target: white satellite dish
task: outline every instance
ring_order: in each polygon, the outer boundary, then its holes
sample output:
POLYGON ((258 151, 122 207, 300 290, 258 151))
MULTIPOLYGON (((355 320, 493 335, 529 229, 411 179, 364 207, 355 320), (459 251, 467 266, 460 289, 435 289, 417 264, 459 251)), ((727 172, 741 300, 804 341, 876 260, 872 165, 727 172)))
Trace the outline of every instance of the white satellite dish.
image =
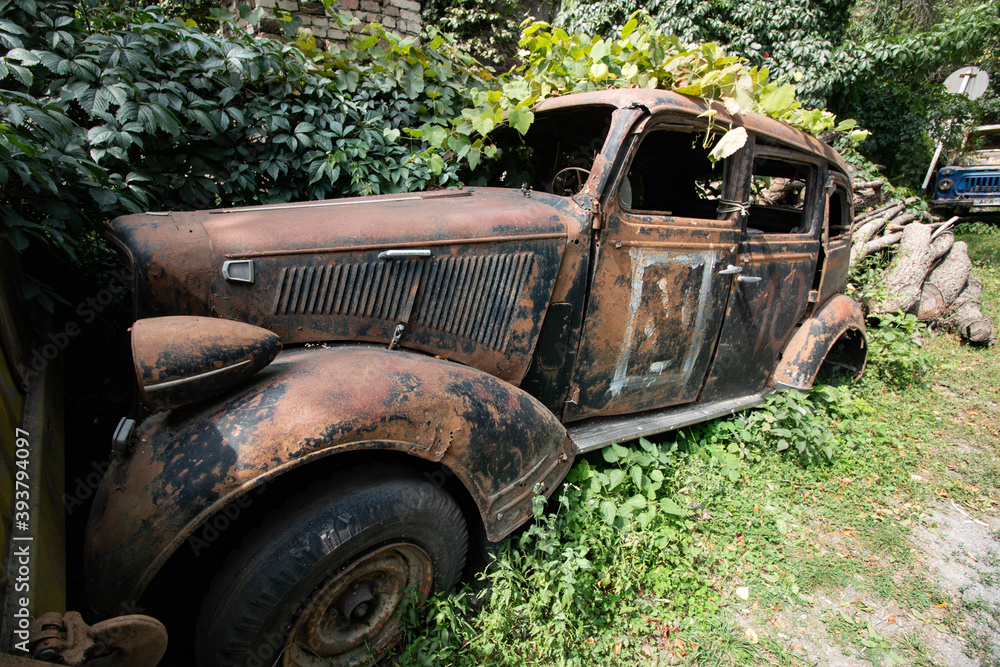
POLYGON ((987 73, 978 67, 969 66, 958 69, 945 80, 945 86, 947 91, 954 94, 963 94, 974 100, 980 97, 987 89, 989 85, 989 78, 987 73))

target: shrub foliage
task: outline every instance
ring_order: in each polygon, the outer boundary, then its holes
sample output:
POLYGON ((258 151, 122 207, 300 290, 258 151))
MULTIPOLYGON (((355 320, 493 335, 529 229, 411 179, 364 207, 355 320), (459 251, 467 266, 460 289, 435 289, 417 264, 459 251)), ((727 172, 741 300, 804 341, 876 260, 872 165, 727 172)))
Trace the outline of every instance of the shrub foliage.
POLYGON ((409 127, 441 114, 452 116, 490 74, 468 59, 452 58, 448 50, 417 49, 411 42, 385 33, 368 36, 337 54, 320 54, 310 39, 296 45, 254 40, 232 29, 223 37, 148 9, 112 8, 92 0, 82 6, 59 1, 1 0, 0 5, 0 42, 8 49, 0 63, 0 182, 4 187, 0 208, 4 230, 15 248, 24 249, 32 236, 54 242, 71 252, 86 231, 108 216, 151 209, 196 208, 420 189, 436 178, 423 158, 386 136, 385 129, 409 127))

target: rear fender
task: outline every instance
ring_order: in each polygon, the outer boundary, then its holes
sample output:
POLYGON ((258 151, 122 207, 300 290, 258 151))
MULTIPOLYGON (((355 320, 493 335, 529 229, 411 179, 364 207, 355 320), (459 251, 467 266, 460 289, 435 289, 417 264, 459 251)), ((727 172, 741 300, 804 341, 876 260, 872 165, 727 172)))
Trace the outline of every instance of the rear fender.
POLYGON ((860 306, 846 295, 836 295, 828 300, 814 315, 803 323, 787 344, 774 376, 775 388, 779 390, 787 389, 808 390, 812 385, 821 367, 839 340, 843 346, 841 363, 850 369, 857 378, 863 373, 867 356, 867 344, 864 314, 860 306))
POLYGON ((123 603, 136 601, 168 559, 206 521, 269 480, 315 460, 344 452, 363 450, 393 450, 442 464, 454 473, 476 503, 490 540, 500 540, 530 517, 535 485, 542 484, 547 495, 556 487, 572 463, 573 449, 559 420, 527 393, 479 370, 424 355, 360 344, 299 349, 283 352, 247 384, 208 402, 157 414, 143 423, 136 435, 133 453, 113 462, 94 500, 86 548, 88 586, 91 604, 108 613, 123 603))

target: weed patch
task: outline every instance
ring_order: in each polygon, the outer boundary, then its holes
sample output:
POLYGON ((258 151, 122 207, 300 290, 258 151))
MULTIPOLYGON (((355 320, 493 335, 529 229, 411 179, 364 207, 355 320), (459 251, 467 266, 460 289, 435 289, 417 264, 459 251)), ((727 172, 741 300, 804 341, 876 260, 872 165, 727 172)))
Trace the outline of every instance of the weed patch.
MULTIPOLYGON (((983 614, 956 592, 935 579, 926 550, 914 538, 938 539, 936 506, 953 503, 967 515, 997 516, 1000 488, 1000 364, 993 350, 963 346, 953 337, 930 333, 910 316, 888 315, 869 324, 869 373, 856 383, 832 376, 807 395, 794 392, 771 395, 759 409, 685 429, 659 442, 642 440, 627 447, 615 445, 579 460, 549 504, 537 499, 534 524, 501 546, 476 583, 407 610, 408 646, 396 659, 403 665, 801 665, 804 651, 823 664, 954 665, 963 651, 987 664, 998 664, 991 629, 968 619, 983 614), (805 650, 795 627, 805 623, 828 645, 805 650)), ((985 554, 977 586, 996 586, 996 550, 985 554)), ((988 292, 1000 290, 1000 268, 982 271, 988 292)), ((970 247, 976 263, 993 251, 989 240, 970 247)))

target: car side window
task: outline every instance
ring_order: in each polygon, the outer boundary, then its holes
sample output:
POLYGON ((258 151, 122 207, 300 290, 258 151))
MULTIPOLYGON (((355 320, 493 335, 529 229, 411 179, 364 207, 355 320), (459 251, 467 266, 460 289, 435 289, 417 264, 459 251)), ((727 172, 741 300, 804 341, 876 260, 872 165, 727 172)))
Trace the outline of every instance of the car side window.
POLYGON ((703 147, 700 134, 674 130, 654 129, 643 137, 619 191, 619 201, 623 210, 645 215, 711 219, 717 219, 725 188, 724 162, 712 163, 708 158, 709 148, 703 147))
POLYGON ((812 165, 772 156, 759 156, 754 159, 749 199, 750 205, 747 231, 751 234, 806 234, 812 232, 812 217, 810 206, 816 171, 812 165))
POLYGON ((829 204, 829 237, 832 238, 843 236, 851 232, 850 207, 851 205, 849 196, 844 189, 838 186, 834 190, 830 195, 829 204))

